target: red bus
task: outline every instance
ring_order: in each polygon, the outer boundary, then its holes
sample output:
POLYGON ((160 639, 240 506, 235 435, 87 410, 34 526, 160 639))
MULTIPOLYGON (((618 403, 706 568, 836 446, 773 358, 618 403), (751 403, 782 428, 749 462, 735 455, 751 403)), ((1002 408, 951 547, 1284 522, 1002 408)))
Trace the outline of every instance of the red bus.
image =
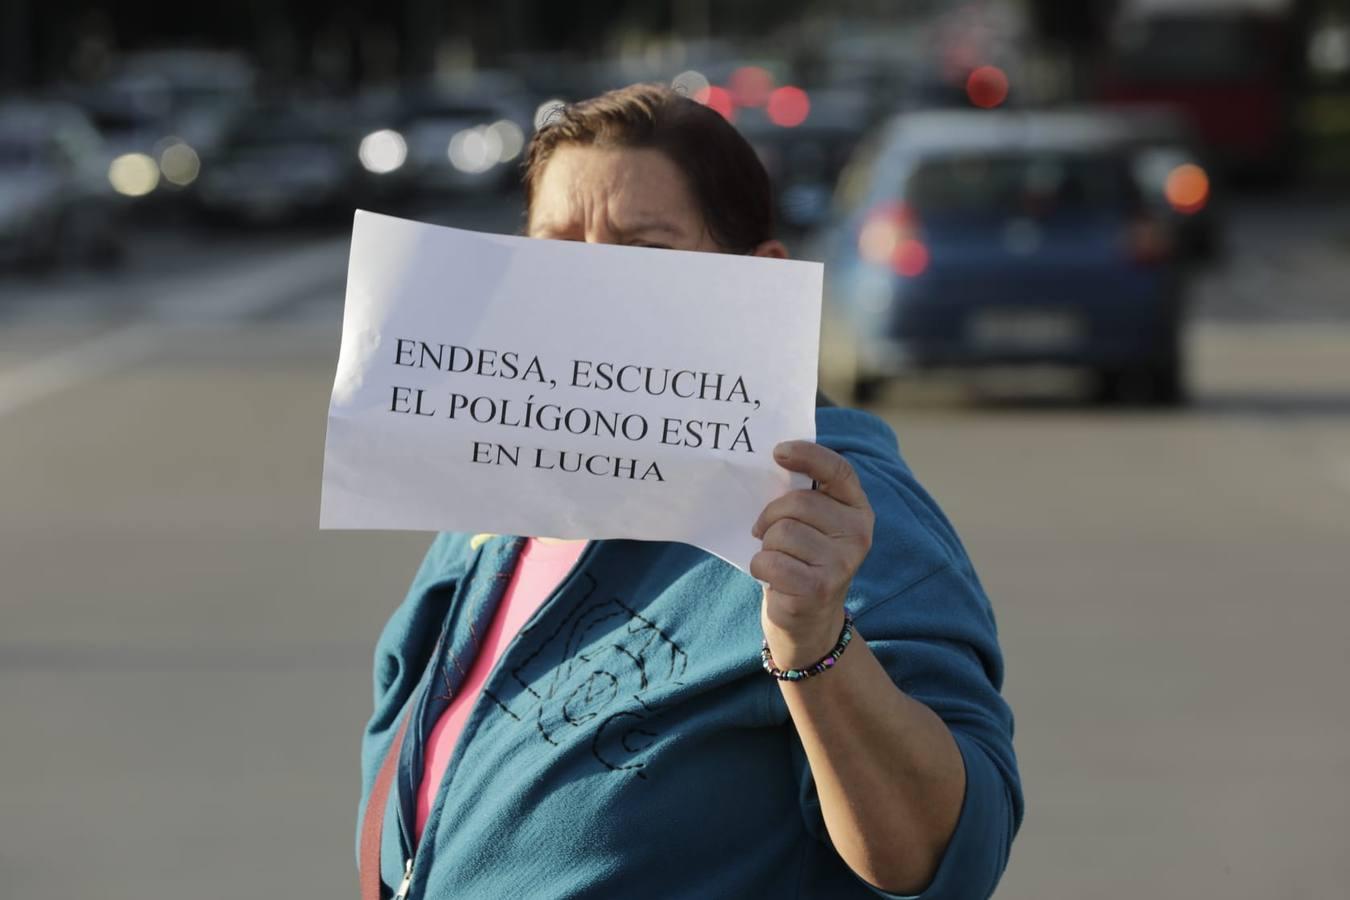
POLYGON ((1126 9, 1114 26, 1101 83, 1101 98, 1109 104, 1171 104, 1188 117, 1215 165, 1234 174, 1280 178, 1291 170, 1294 160, 1294 108, 1299 68, 1296 29, 1289 15, 1273 8, 1173 2, 1144 11, 1126 9))

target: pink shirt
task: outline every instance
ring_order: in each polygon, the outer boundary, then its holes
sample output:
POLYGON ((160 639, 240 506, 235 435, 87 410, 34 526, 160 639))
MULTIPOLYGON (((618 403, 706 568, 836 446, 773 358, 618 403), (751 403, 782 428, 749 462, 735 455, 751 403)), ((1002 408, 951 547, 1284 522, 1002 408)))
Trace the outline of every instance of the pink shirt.
POLYGON ((504 650, 528 619, 562 582, 586 546, 586 541, 542 542, 531 537, 522 550, 514 572, 487 632, 480 651, 471 666, 461 687, 430 733, 425 754, 423 777, 418 791, 415 825, 415 840, 419 841, 457 741, 486 680, 504 650))

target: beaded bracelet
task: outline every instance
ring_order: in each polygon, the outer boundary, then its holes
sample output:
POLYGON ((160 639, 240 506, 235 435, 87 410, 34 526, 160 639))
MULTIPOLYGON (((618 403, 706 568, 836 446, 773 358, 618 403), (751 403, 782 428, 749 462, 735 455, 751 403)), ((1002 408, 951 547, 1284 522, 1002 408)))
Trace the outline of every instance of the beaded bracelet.
POLYGON ((833 667, 853 638, 853 618, 846 613, 843 626, 838 641, 832 650, 820 660, 810 666, 799 669, 780 669, 773 663, 767 638, 765 639, 761 653, 762 666, 766 672, 779 680, 788 681, 798 681, 815 676, 833 667))

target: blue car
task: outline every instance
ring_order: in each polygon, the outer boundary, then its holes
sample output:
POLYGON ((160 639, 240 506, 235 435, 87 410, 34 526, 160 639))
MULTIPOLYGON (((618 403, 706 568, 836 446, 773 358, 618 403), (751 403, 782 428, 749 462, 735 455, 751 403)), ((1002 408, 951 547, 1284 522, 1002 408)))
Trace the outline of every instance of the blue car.
POLYGON ((1135 181, 1133 159, 1100 116, 1043 112, 944 111, 904 114, 861 150, 842 177, 837 200, 838 217, 826 247, 828 336, 822 354, 823 381, 844 370, 855 401, 866 402, 888 378, 923 368, 1058 364, 1089 369, 1096 375, 1102 399, 1172 404, 1184 399, 1182 267, 1176 264, 1168 223, 1155 214, 1135 181))

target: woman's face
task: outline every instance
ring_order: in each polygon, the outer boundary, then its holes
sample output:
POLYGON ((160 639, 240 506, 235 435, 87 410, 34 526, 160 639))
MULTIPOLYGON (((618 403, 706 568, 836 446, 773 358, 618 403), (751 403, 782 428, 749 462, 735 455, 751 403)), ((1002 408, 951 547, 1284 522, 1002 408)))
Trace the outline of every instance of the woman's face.
MULTIPOLYGON (((679 169, 660 150, 604 147, 565 144, 556 149, 540 174, 529 213, 528 234, 532 237, 721 253, 722 249, 713 239, 679 169)), ((787 253, 779 241, 767 241, 754 250, 755 255, 785 257, 787 253)))

